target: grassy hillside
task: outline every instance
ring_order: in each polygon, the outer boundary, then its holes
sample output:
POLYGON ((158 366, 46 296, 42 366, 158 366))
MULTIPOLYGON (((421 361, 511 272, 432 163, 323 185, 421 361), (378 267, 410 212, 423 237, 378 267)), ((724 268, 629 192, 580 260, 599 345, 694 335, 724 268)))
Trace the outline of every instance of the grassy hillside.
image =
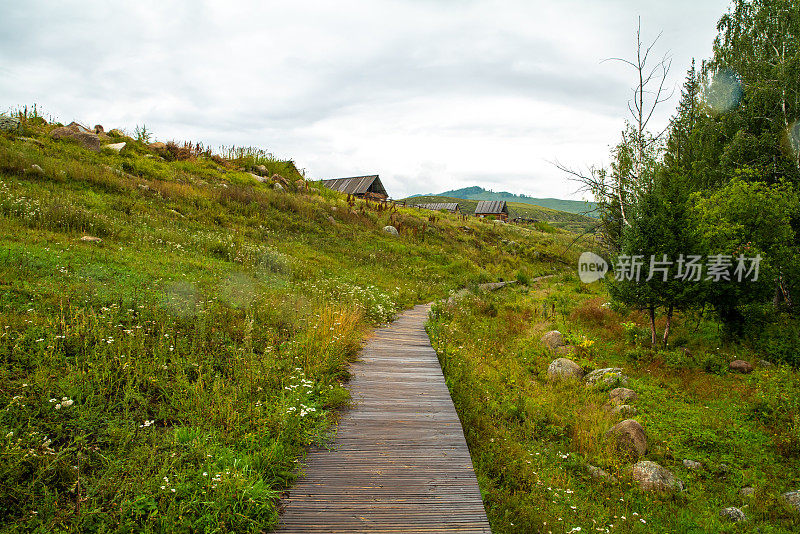
MULTIPOLYGON (((546 222, 555 227, 579 233, 590 231, 597 225, 597 220, 580 214, 546 208, 532 204, 516 202, 507 202, 511 217, 521 217, 535 219, 539 221, 546 222)), ((453 197, 439 196, 417 196, 405 199, 410 205, 426 203, 447 202, 457 202, 462 212, 469 215, 473 214, 478 201, 453 197)))
POLYGON ((447 191, 434 195, 419 195, 422 196, 435 196, 450 197, 469 200, 504 200, 508 202, 530 204, 554 210, 583 215, 591 215, 596 206, 594 202, 566 200, 551 198, 537 198, 524 195, 519 195, 507 192, 496 192, 488 190, 478 186, 473 186, 454 190, 447 191))
POLYGON ((429 221, 429 213, 411 209, 386 210, 360 201, 348 206, 345 196, 303 182, 291 162, 279 161, 260 150, 232 150, 223 157, 186 146, 151 146, 119 134, 103 142, 127 142, 121 153, 88 150, 69 140, 54 141, 48 133, 56 126, 24 116, 20 131, 0 134, 0 488, 0 531, 260 532, 277 524, 277 496, 296 478, 298 461, 309 444, 322 440, 339 407, 347 402, 347 366, 370 328, 388 320, 400 309, 447 295, 454 288, 505 277, 522 279, 557 270, 576 259, 564 256, 567 234, 538 232, 443 215, 429 221), (390 223, 400 231, 396 237, 381 230, 390 223))
POLYGON ((789 367, 760 360, 776 360, 767 351, 723 340, 718 324, 699 315, 683 316, 673 324, 675 344, 663 349, 650 347, 646 314, 609 305, 604 286, 581 284, 573 273, 540 282, 536 287, 509 287, 495 293, 477 293, 456 302, 436 304, 429 330, 464 428, 493 533, 566 532, 658 533, 756 532, 789 534, 800 531, 800 509, 787 503, 782 495, 800 488, 800 373, 789 367), (608 430, 629 417, 642 424, 646 437, 645 461, 657 462, 683 483, 683 490, 656 492, 641 490, 631 474, 636 460, 617 444, 608 430), (607 382, 590 388, 581 380, 552 380, 547 372, 551 362, 560 356, 570 358, 587 371, 612 367, 622 368, 626 383, 606 373, 607 382), (636 393, 624 411, 615 411, 609 390, 623 385, 636 393), (553 328, 561 332, 568 346, 554 354, 539 339, 553 328), (728 363, 739 358, 753 363, 752 374, 730 372, 728 363), (723 508, 738 507, 747 519, 737 524, 719 515, 723 508))

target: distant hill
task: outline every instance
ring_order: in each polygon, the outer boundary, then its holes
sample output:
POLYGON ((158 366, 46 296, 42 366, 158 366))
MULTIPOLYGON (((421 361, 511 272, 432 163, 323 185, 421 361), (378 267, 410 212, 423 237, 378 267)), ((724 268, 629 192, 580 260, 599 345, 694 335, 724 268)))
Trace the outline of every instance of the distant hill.
POLYGON ((546 208, 566 212, 591 216, 596 206, 594 202, 566 200, 551 198, 537 198, 528 196, 523 194, 519 195, 507 192, 496 192, 485 189, 479 186, 473 186, 454 190, 446 191, 438 194, 416 195, 412 197, 447 197, 471 200, 504 200, 508 202, 532 204, 546 208))
MULTIPOLYGON (((507 202, 511 218, 518 217, 530 218, 549 223, 555 227, 581 233, 591 230, 597 225, 597 220, 579 213, 570 212, 557 210, 529 203, 507 202)), ((436 195, 417 195, 405 199, 410 205, 428 203, 457 202, 462 213, 472 215, 479 201, 476 200, 436 195)))

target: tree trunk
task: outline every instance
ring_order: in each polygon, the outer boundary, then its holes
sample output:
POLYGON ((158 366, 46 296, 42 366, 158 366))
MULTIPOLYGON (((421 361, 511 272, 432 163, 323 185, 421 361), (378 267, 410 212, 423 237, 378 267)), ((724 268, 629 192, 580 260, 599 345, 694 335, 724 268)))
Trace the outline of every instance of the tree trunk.
POLYGON ((650 321, 651 335, 651 342, 652 346, 655 346, 657 342, 657 338, 655 322, 655 307, 651 305, 648 309, 648 313, 650 321))
POLYGON ((670 304, 666 316, 666 324, 664 333, 663 338, 663 345, 666 349, 668 339, 670 332, 671 320, 673 312, 673 306, 674 305, 670 304))

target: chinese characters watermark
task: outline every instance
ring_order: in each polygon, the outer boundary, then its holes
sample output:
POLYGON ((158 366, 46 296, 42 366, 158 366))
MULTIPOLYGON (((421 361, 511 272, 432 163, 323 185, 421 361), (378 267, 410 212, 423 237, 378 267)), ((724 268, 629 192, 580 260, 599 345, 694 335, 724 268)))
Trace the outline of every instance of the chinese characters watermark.
MULTIPOLYGON (((677 259, 672 259, 665 254, 659 256, 652 255, 648 258, 643 255, 619 255, 613 266, 614 276, 617 281, 650 281, 654 279, 658 281, 678 280, 688 282, 713 281, 711 282, 730 281, 758 281, 761 255, 754 256, 715 254, 709 256, 680 254, 677 259)), ((590 252, 584 252, 579 259, 579 277, 585 283, 590 283, 603 278, 609 269, 604 259, 590 252)))

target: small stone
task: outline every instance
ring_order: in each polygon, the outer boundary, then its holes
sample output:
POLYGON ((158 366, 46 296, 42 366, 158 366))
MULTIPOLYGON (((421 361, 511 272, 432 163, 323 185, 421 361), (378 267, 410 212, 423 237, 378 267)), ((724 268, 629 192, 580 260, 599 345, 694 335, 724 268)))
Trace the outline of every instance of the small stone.
POLYGON ((730 507, 720 510, 720 516, 725 519, 735 522, 745 521, 746 517, 742 510, 738 508, 734 507, 730 507))
POLYGON ((800 512, 800 490, 794 490, 785 493, 781 495, 781 499, 800 512))
POLYGON ((549 380, 554 380, 573 379, 580 380, 583 375, 583 369, 575 362, 567 358, 558 358, 550 363, 547 372, 549 380))
POLYGON ((628 377, 622 373, 622 368, 602 368, 590 372, 585 378, 587 386, 601 385, 611 386, 619 384, 624 385, 628 384, 628 377))
POLYGON ((279 183, 275 183, 272 185, 272 189, 279 192, 283 192, 284 191, 284 187, 279 183))
POLYGON ((29 174, 43 175, 44 173, 43 169, 38 165, 37 164, 33 164, 26 172, 29 174))
POLYGON ((165 150, 166 148, 166 144, 162 142, 153 142, 148 145, 151 149, 159 151, 161 150, 165 150))
POLYGON ((622 387, 612 389, 609 393, 609 396, 612 402, 619 405, 624 404, 635 401, 639 398, 636 392, 631 389, 626 388, 622 387))
POLYGON ((124 149, 126 145, 126 142, 122 142, 118 143, 110 144, 105 145, 101 148, 112 151, 118 153, 120 153, 122 149, 124 149))
POLYGON ((769 368, 774 367, 774 364, 766 360, 762 359, 758 361, 758 366, 762 368, 769 368))
POLYGON ((20 121, 18 118, 9 116, 4 114, 0 114, 0 131, 14 131, 18 130, 20 125, 20 121))
POLYGON ((97 237, 91 236, 83 236, 79 239, 84 242, 101 243, 102 239, 97 237))
POLYGON ((388 225, 384 227, 383 226, 383 231, 388 234, 396 236, 399 235, 398 231, 394 226, 388 225))
POLYGON ((119 129, 113 129, 108 132, 109 137, 110 136, 115 137, 123 137, 126 135, 119 129))
POLYGON ((744 487, 740 489, 739 494, 740 496, 745 497, 750 497, 754 495, 756 490, 752 487, 747 486, 749 487, 744 487))
POLYGON ((634 416, 638 414, 637 408, 633 406, 625 404, 620 405, 612 407, 612 413, 615 415, 621 415, 627 417, 634 416))
POLYGON ((257 174, 252 173, 248 173, 251 177, 261 183, 263 183, 267 181, 268 180, 264 177, 257 174))
POLYGON ((332 224, 335 224, 336 222, 336 221, 331 215, 327 216, 327 220, 332 224))
POLYGON ((545 332, 540 341, 552 351, 554 351, 558 348, 565 345, 562 334, 556 330, 545 332))
POLYGON ((733 360, 729 365, 729 370, 735 372, 746 374, 753 372, 753 366, 749 362, 742 360, 733 360))
POLYGON ((618 451, 624 456, 637 460, 645 455, 647 448, 647 436, 642 426, 636 421, 632 419, 626 419, 612 427, 607 433, 613 436, 618 451))
POLYGON ((615 485, 618 481, 617 478, 601 468, 588 464, 587 466, 587 470, 593 479, 603 481, 607 481, 615 485))
POLYGON ((702 463, 688 459, 684 459, 682 463, 688 469, 692 470, 696 470, 702 468, 702 463))
POLYGON ((683 483, 675 477, 672 472, 655 462, 649 461, 639 461, 633 468, 632 473, 635 480, 643 491, 663 492, 683 491, 683 483))
POLYGON ((254 168, 255 171, 263 176, 264 175, 268 173, 266 166, 262 165, 256 165, 254 168))

